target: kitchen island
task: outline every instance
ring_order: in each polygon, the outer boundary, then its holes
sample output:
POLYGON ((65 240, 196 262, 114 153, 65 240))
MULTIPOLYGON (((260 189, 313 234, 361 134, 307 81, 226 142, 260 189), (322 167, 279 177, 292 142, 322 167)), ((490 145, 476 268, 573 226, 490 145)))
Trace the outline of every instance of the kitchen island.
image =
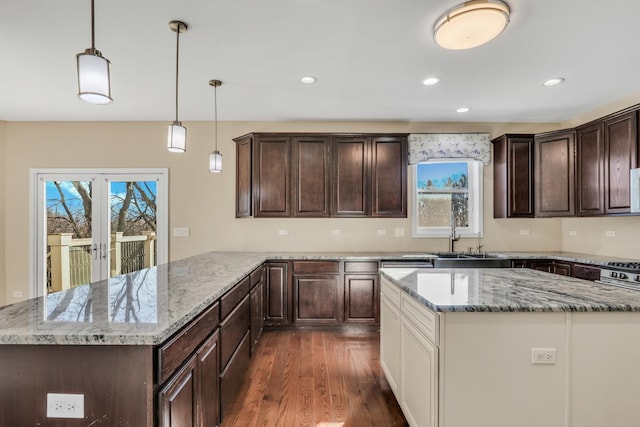
POLYGON ((598 426, 635 427, 640 419, 640 407, 636 401, 640 391, 640 292, 527 269, 383 269, 381 307, 381 363, 386 376, 411 426, 473 427, 594 427, 598 426))

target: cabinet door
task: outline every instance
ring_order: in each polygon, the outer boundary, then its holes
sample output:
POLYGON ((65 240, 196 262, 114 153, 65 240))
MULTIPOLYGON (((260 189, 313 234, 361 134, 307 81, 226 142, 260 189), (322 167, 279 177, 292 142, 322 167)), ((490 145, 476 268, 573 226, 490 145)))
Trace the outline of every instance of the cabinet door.
POLYGON ((383 291, 380 301, 380 362, 386 378, 398 401, 399 399, 399 393, 398 384, 400 371, 400 316, 399 307, 390 297, 386 295, 386 289, 383 285, 383 291))
POLYGON ((264 310, 263 301, 264 285, 261 280, 250 292, 251 318, 250 334, 251 342, 251 351, 252 355, 263 328, 264 310))
POLYGON ((552 272, 559 275, 566 276, 571 276, 571 263, 567 263, 557 262, 557 261, 552 263, 552 272))
POLYGON ((407 217, 407 138, 398 136, 374 136, 371 140, 371 217, 407 217))
POLYGON ((301 325, 306 324, 320 325, 329 324, 338 324, 342 323, 342 311, 343 304, 342 293, 340 287, 340 277, 337 275, 311 275, 299 276, 293 275, 294 295, 294 322, 301 325))
POLYGON ((334 137, 332 144, 333 169, 332 202, 332 217, 366 217, 368 213, 369 174, 370 144, 370 139, 366 137, 334 137))
POLYGON ((236 146, 236 218, 252 216, 252 182, 251 184, 252 165, 251 150, 253 138, 249 135, 235 140, 236 146))
POLYGON ((535 207, 536 217, 559 217, 575 215, 575 135, 574 131, 564 131, 544 134, 535 138, 536 153, 535 162, 535 207))
POLYGON ((584 128, 578 129, 576 143, 577 165, 577 212, 579 216, 600 215, 604 213, 604 193, 605 189, 604 174, 604 139, 602 135, 603 126, 602 123, 598 123, 584 128))
POLYGON ((407 420, 411 426, 422 427, 436 427, 438 422, 437 410, 438 376, 438 349, 414 327, 410 321, 402 318, 401 323, 400 346, 400 378, 399 382, 400 390, 400 405, 407 420))
POLYGON ((288 292, 288 263, 284 262, 270 262, 266 264, 265 300, 265 325, 280 325, 289 323, 289 314, 288 303, 289 299, 288 292))
POLYGON ((248 330, 247 330, 236 350, 232 356, 228 364, 224 370, 220 375, 220 411, 222 421, 229 412, 237 398, 249 370, 250 360, 250 335, 248 330))
POLYGON ((290 200, 290 138, 283 136, 266 136, 260 135, 255 138, 254 178, 253 182, 255 210, 255 217, 286 217, 291 215, 290 200))
POLYGON ((637 164, 637 128, 636 111, 611 119, 604 122, 605 150, 604 162, 605 178, 605 214, 630 213, 630 169, 635 168, 637 164))
POLYGON ((173 427, 196 426, 197 416, 197 406, 196 401, 198 394, 196 375, 197 360, 195 354, 187 362, 167 383, 160 391, 158 395, 158 403, 160 412, 159 419, 162 427, 173 427))
POLYGON ((207 427, 216 426, 220 422, 219 417, 219 407, 220 403, 219 386, 220 382, 219 377, 220 370, 219 361, 219 336, 217 331, 203 344, 197 353, 197 367, 198 389, 199 391, 197 401, 198 427, 207 427))
POLYGON ((494 158, 494 218, 529 217, 534 217, 534 170, 533 166, 534 154, 534 142, 533 135, 527 134, 507 134, 493 140, 494 158))
POLYGON ((344 302, 345 306, 344 321, 348 323, 378 323, 379 307, 379 292, 378 288, 379 278, 378 274, 345 274, 344 279, 344 302))
POLYGON ((594 281, 600 279, 600 267, 594 266, 592 265, 574 264, 571 269, 572 277, 580 278, 582 279, 594 281))
POLYGON ((330 141, 328 136, 309 136, 305 137, 293 137, 292 142, 292 208, 294 216, 303 217, 328 217, 330 213, 330 179, 331 167, 329 158, 330 152, 330 141))

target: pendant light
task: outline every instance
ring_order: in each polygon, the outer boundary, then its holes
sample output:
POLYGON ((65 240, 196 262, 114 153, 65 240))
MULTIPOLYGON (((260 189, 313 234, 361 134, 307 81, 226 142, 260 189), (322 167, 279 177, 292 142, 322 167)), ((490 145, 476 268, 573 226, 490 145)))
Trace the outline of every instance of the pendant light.
POLYGON ((178 95, 179 59, 179 36, 181 32, 186 32, 188 27, 184 22, 173 20, 175 21, 170 21, 169 26, 172 31, 176 32, 177 36, 176 51, 176 71, 175 94, 175 105, 176 117, 174 122, 168 126, 168 135, 167 148, 169 152, 182 153, 186 151, 186 138, 187 130, 178 119, 178 95))
POLYGON ((78 89, 78 97, 84 101, 93 104, 107 104, 112 102, 110 86, 110 61, 102 56, 101 52, 95 49, 94 10, 94 0, 91 0, 91 47, 76 55, 77 61, 78 89))
POLYGON ((210 154, 209 161, 209 171, 213 173, 222 173, 222 154, 218 150, 218 146, 217 142, 218 136, 217 104, 217 87, 221 86, 222 82, 219 80, 210 80, 209 83, 214 89, 214 138, 215 146, 214 151, 210 154))

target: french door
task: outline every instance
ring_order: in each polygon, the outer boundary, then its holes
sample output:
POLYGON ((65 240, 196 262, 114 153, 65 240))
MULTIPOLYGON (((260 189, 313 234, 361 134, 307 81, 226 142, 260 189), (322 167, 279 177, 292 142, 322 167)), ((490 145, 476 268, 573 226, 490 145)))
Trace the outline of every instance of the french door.
POLYGON ((154 266, 168 260, 167 226, 167 197, 168 171, 164 169, 145 169, 133 171, 113 169, 105 170, 31 170, 34 214, 32 221, 32 294, 39 296, 154 266))

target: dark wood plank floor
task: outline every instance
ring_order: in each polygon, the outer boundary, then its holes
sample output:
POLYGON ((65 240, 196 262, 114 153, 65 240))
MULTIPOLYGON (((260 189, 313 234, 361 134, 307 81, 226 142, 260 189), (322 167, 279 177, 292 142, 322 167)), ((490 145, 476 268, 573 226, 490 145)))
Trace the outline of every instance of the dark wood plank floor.
POLYGON ((251 362, 250 371, 239 400, 225 417, 222 427, 274 426, 283 427, 295 426, 324 427, 355 427, 370 426, 399 427, 408 425, 382 372, 379 361, 379 333, 367 331, 325 331, 266 331, 257 346, 255 355, 251 362))

